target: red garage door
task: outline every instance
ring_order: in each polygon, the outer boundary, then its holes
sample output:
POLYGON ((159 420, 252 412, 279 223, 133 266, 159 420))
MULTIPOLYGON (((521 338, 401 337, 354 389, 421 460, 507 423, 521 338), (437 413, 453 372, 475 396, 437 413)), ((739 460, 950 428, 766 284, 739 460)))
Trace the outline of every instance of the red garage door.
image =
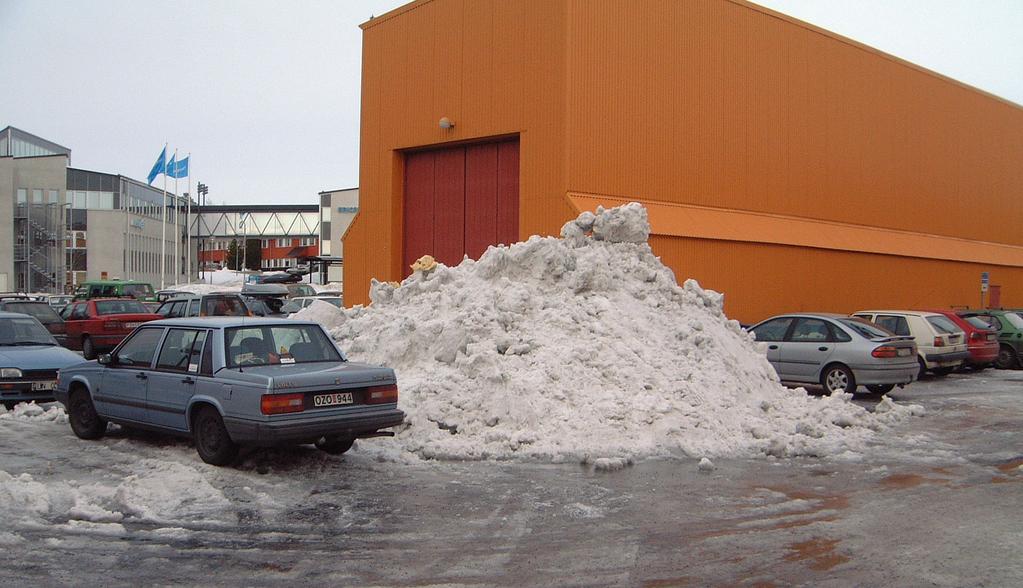
POLYGON ((422 255, 430 254, 440 262, 450 266, 457 265, 465 254, 476 260, 489 245, 514 243, 518 240, 519 164, 519 141, 509 140, 434 150, 406 153, 405 175, 403 275, 411 274, 409 266, 422 255))

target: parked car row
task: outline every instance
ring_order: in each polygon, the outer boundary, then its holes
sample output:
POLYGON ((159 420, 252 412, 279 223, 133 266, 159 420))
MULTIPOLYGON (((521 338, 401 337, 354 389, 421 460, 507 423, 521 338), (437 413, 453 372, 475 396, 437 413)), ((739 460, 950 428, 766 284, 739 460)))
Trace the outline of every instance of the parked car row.
POLYGON ((962 368, 981 370, 993 365, 1004 369, 1020 367, 1020 351, 1023 346, 1023 313, 1010 310, 865 310, 846 315, 823 313, 795 313, 772 317, 748 328, 756 337, 758 348, 764 353, 784 383, 800 385, 820 385, 828 392, 854 392, 861 386, 874 393, 887 393, 897 386, 904 386, 918 379, 928 372, 940 377, 962 368))

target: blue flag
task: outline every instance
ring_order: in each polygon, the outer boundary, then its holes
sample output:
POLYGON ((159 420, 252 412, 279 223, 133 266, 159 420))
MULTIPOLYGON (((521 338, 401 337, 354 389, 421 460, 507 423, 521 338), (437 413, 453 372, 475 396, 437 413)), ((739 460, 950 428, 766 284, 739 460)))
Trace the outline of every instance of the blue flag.
POLYGON ((152 184, 153 180, 161 173, 166 173, 166 146, 165 146, 151 170, 148 176, 148 183, 152 184))
POLYGON ((189 157, 186 156, 184 159, 175 161, 173 156, 170 163, 167 167, 167 176, 173 178, 186 178, 189 174, 189 157))
POLYGON ((170 160, 166 163, 164 171, 168 178, 176 177, 173 174, 176 167, 176 163, 175 161, 176 157, 176 153, 171 156, 170 160))

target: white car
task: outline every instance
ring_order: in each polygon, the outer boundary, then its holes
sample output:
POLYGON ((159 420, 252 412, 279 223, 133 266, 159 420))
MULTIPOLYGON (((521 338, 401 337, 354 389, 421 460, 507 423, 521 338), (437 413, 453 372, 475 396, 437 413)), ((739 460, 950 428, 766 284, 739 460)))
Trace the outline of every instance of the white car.
POLYGON ((289 300, 281 309, 282 313, 292 314, 307 307, 317 300, 331 304, 336 307, 342 308, 342 298, 339 296, 317 296, 296 297, 289 300))
POLYGON ((964 332, 953 322, 944 315, 923 311, 887 310, 865 310, 856 312, 852 315, 872 322, 898 335, 913 336, 917 346, 921 377, 928 371, 938 376, 944 376, 952 372, 968 359, 969 354, 964 332))

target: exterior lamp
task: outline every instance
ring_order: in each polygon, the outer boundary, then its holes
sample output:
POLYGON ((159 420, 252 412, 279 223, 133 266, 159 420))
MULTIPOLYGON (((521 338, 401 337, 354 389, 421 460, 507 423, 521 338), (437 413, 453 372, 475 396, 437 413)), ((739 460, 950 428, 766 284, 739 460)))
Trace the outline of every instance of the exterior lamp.
POLYGON ((439 127, 442 129, 452 129, 456 124, 447 117, 442 117, 439 122, 439 127))

